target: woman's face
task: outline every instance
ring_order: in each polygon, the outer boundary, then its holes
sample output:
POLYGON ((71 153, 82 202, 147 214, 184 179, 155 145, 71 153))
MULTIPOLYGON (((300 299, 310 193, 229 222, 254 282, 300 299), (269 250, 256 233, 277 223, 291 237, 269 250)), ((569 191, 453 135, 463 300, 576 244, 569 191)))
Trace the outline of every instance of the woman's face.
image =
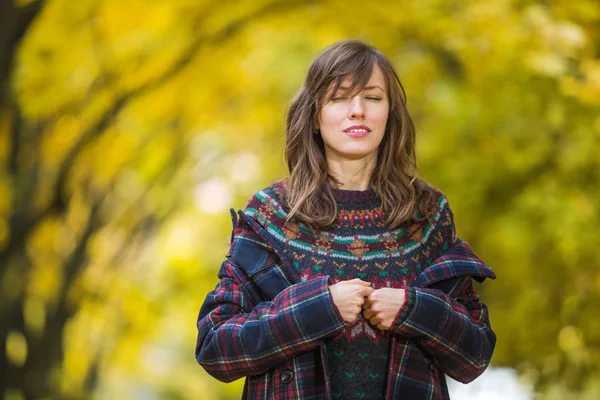
POLYGON ((375 65, 370 79, 364 90, 352 97, 343 88, 348 88, 350 83, 348 79, 344 80, 330 101, 321 108, 318 118, 319 126, 324 143, 327 158, 339 160, 350 159, 354 160, 364 158, 373 155, 376 151, 383 138, 389 111, 386 83, 382 72, 378 65, 375 65))

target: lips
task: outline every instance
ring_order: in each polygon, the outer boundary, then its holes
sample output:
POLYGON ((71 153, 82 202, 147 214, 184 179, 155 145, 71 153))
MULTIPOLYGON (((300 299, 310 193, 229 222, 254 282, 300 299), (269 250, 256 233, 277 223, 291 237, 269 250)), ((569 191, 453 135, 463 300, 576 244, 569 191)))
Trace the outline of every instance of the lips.
POLYGON ((368 126, 362 125, 355 125, 350 127, 349 127, 344 130, 344 133, 352 137, 363 137, 367 135, 371 132, 371 130, 368 126))
POLYGON ((344 133, 349 136, 358 138, 366 136, 370 133, 365 131, 357 132, 348 131, 344 133))
POLYGON ((365 130, 368 132, 372 131, 371 130, 368 126, 364 125, 353 125, 355 126, 351 126, 345 129, 344 128, 344 132, 348 132, 352 130, 365 130))

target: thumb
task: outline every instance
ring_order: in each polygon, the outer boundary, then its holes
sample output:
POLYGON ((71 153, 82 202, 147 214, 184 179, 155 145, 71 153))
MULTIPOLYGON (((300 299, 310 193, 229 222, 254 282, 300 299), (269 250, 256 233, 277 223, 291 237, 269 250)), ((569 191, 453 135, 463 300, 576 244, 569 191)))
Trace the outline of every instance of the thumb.
POLYGON ((369 287, 371 286, 371 283, 369 282, 363 281, 361 279, 359 283, 369 287))
POLYGON ((361 291, 363 294, 363 296, 367 296, 371 294, 374 290, 371 286, 364 286, 361 291))

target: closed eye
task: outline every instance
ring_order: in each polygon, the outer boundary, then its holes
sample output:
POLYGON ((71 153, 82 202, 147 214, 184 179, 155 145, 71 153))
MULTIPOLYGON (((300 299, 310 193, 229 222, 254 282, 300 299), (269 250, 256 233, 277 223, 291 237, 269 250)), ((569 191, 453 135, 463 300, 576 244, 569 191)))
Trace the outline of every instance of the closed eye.
MULTIPOLYGON (((330 100, 334 101, 339 100, 345 99, 348 97, 334 97, 330 100)), ((381 98, 377 97, 367 97, 367 99, 372 100, 381 100, 381 98)))

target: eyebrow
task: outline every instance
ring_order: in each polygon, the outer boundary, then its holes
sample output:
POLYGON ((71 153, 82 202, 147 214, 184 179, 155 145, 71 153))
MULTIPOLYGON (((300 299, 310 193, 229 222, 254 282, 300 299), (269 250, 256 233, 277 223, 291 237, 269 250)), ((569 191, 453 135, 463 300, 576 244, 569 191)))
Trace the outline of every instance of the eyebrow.
MULTIPOLYGON (((364 90, 376 89, 377 88, 385 92, 385 90, 380 87, 381 86, 375 85, 373 86, 368 86, 363 89, 364 90)), ((345 86, 340 86, 339 89, 344 90, 346 91, 350 89, 349 87, 345 86)))

